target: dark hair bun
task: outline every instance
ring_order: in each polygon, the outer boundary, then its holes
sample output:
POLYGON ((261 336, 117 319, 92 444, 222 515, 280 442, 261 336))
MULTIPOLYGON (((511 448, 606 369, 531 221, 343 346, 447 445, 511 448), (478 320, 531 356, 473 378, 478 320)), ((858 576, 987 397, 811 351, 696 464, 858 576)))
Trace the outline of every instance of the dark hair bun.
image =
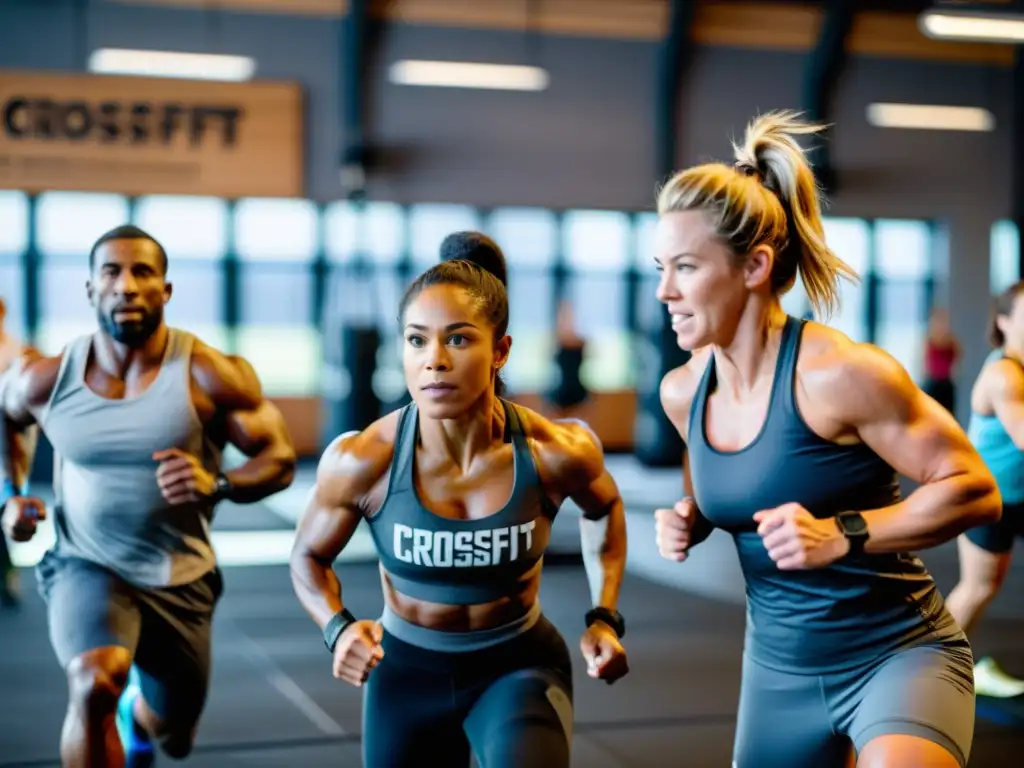
POLYGON ((507 287, 507 267, 505 258, 501 249, 491 238, 479 232, 471 231, 451 233, 443 241, 440 247, 440 261, 463 260, 473 263, 491 274, 507 287))

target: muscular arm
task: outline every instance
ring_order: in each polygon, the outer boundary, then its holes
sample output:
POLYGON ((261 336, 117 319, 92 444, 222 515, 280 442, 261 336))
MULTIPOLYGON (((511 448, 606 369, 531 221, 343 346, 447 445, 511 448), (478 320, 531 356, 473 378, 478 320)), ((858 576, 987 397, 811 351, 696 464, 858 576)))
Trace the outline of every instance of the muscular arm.
POLYGON ((48 400, 56 379, 60 358, 45 358, 35 349, 27 348, 0 376, 0 479, 7 480, 17 489, 23 489, 27 487, 38 436, 38 426, 35 422, 34 410, 48 400))
POLYGON ((988 387, 992 405, 998 419, 1018 449, 1024 451, 1024 371, 1018 363, 1008 360, 1001 360, 992 366, 988 374, 988 387))
POLYGON ((870 535, 865 551, 872 553, 912 551, 937 546, 973 526, 997 521, 1001 513, 1001 499, 992 475, 953 417, 918 389, 898 362, 877 348, 858 345, 842 353, 845 358, 829 388, 828 402, 841 412, 844 422, 853 426, 862 441, 899 472, 920 483, 920 487, 897 505, 864 512, 870 535))
POLYGON ((559 442, 563 457, 558 463, 557 470, 566 494, 582 511, 580 523, 582 553, 594 605, 616 611, 627 555, 627 538, 624 503, 614 480, 605 467, 602 448, 596 435, 582 422, 562 422, 563 436, 559 442))
POLYGON ((368 439, 364 433, 337 439, 325 450, 318 467, 316 483, 305 511, 300 520, 290 559, 290 571, 293 588, 302 606, 322 630, 331 618, 343 608, 341 585, 332 567, 334 561, 347 545, 363 517, 360 504, 381 473, 380 461, 362 459, 368 439))
POLYGON ((205 346, 193 356, 193 371, 200 385, 210 398, 216 410, 224 419, 228 441, 242 452, 249 460, 225 474, 231 486, 230 500, 241 503, 256 502, 289 486, 294 478, 296 455, 287 427, 279 410, 265 397, 258 379, 249 363, 242 358, 225 356, 205 346))

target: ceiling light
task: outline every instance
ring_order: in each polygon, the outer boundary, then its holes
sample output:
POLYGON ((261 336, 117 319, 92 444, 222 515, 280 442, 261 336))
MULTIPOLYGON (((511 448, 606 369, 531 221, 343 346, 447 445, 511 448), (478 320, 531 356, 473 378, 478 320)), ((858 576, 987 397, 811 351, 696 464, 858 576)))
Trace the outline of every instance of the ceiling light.
POLYGON ((529 66, 447 61, 401 60, 390 65, 389 77, 392 83, 404 85, 528 91, 540 91, 547 88, 549 81, 548 73, 543 69, 529 66))
POLYGON ((255 61, 248 57, 213 54, 103 48, 95 51, 89 56, 88 69, 92 73, 239 82, 251 79, 255 72, 255 61))
POLYGON ((966 41, 1015 43, 1024 42, 1024 17, 1018 15, 991 13, 926 11, 919 16, 919 27, 926 36, 937 39, 954 39, 966 41))
POLYGON ((867 121, 876 127, 929 130, 969 131, 993 131, 995 123, 994 116, 986 109, 971 107, 936 105, 889 103, 871 103, 867 109, 867 121))

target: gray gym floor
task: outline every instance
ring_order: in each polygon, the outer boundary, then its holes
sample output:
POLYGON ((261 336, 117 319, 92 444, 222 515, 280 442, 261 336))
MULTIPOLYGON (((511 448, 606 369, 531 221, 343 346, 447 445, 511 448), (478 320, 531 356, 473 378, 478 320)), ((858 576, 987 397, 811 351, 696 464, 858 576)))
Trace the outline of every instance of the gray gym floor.
MULTIPOLYGON (((622 608, 630 626, 625 643, 630 656, 631 674, 612 687, 589 679, 577 669, 574 765, 584 768, 626 766, 728 768, 735 721, 743 627, 742 589, 729 539, 716 533, 683 566, 657 561, 653 546, 650 491, 665 493, 677 473, 644 473, 623 457, 614 468, 629 504, 630 570, 623 587, 622 608)), ((273 766, 279 768, 359 765, 360 692, 330 677, 329 659, 315 629, 295 600, 284 564, 226 566, 226 590, 215 624, 213 690, 195 751, 186 764, 198 767, 273 766)), ((58 738, 66 697, 65 684, 49 648, 43 606, 35 593, 30 569, 23 572, 25 603, 18 612, 0 613, 0 767, 58 765, 58 738)), ((575 649, 588 596, 584 572, 573 552, 575 521, 570 509, 560 524, 559 555, 546 566, 541 599, 547 613, 575 649)), ((975 639, 976 654, 991 653, 1012 673, 1024 676, 1024 565, 1016 568, 975 639)), ((1002 703, 993 711, 981 701, 971 766, 1002 768, 1024 747, 1024 703, 1002 703)), ((382 605, 375 563, 355 555, 336 564, 347 602, 358 615, 377 615, 382 605)), ((219 513, 216 530, 223 534, 254 530, 287 532, 291 525, 277 503, 254 507, 228 507, 219 513)), ((944 591, 956 577, 955 552, 947 546, 924 555, 944 591)), ((309 473, 300 478, 287 506, 304 493, 309 473)))

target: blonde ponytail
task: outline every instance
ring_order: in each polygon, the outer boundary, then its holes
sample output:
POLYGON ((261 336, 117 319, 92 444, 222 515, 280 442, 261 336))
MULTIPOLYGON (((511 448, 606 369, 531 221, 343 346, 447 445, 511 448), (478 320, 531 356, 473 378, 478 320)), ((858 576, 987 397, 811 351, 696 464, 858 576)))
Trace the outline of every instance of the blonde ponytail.
POLYGON ((698 166, 676 174, 659 193, 658 213, 697 209, 708 211, 719 237, 727 243, 740 262, 759 244, 773 247, 775 255, 771 288, 780 295, 792 288, 799 273, 812 307, 820 317, 828 318, 839 306, 840 279, 858 280, 856 272, 836 255, 825 243, 818 188, 804 152, 793 136, 817 133, 823 127, 802 122, 795 112, 779 111, 760 115, 748 125, 742 145, 733 145, 736 162, 732 167, 719 163, 698 166))

